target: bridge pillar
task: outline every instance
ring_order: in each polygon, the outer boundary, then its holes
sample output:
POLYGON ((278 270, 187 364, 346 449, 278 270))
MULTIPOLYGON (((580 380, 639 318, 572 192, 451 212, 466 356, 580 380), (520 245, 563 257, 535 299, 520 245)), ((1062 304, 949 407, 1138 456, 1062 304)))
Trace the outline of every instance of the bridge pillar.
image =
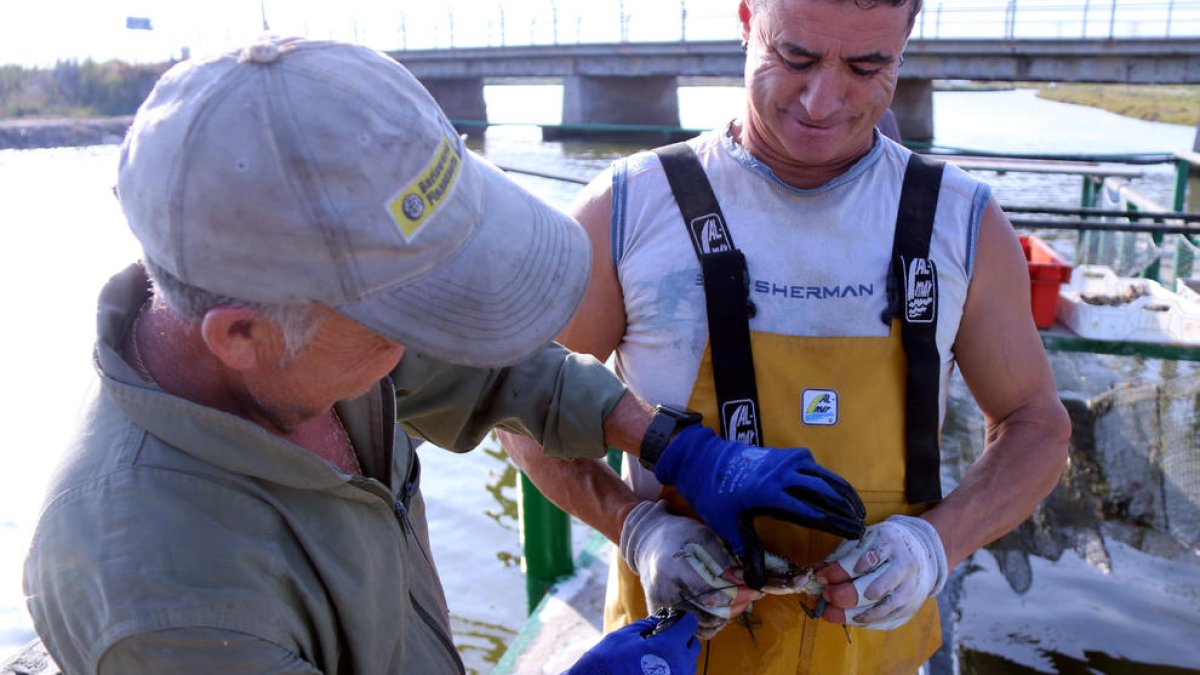
POLYGON ((484 81, 482 77, 466 77, 464 78, 425 78, 420 81, 436 100, 449 119, 456 122, 487 122, 486 104, 483 95, 484 81))
POLYGON ((895 112, 901 135, 907 141, 927 142, 932 140, 934 135, 933 106, 933 81, 924 79, 902 79, 898 80, 891 108, 895 112))
POLYGON ((562 121, 564 125, 611 124, 645 125, 679 127, 680 122, 676 76, 649 76, 637 77, 572 75, 563 78, 563 108, 562 121))

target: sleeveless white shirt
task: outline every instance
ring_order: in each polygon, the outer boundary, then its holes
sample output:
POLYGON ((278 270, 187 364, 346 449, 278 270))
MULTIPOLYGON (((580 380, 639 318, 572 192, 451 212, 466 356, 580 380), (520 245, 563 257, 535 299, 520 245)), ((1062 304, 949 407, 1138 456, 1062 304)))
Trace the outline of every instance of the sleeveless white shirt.
MULTIPOLYGON (((689 142, 709 177, 736 247, 747 256, 751 300, 758 311, 750 320, 751 331, 814 337, 887 337, 890 327, 880 319, 887 305, 887 283, 900 191, 910 151, 877 133, 873 148, 844 174, 816 189, 798 189, 787 185, 733 141, 728 130, 707 132, 689 142)), ((612 255, 623 296, 628 328, 616 351, 617 371, 635 393, 653 403, 687 404, 708 338, 705 299, 698 260, 659 160, 653 152, 642 152, 615 163, 613 174, 612 255)), ((970 280, 981 217, 991 195, 989 186, 948 164, 942 179, 929 255, 936 265, 938 296, 937 345, 942 364, 940 414, 944 416, 947 384, 954 364, 953 348, 970 280)), ((658 493, 653 476, 634 465, 633 485, 642 497, 651 498, 658 493)))

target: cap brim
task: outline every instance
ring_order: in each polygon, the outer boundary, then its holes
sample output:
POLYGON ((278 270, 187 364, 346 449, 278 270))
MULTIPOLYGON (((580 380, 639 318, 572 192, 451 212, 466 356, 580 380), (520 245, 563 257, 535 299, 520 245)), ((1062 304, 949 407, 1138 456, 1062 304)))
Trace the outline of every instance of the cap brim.
POLYGON ((573 314, 587 286, 591 264, 590 245, 582 228, 570 217, 527 192, 490 163, 469 152, 465 155, 479 173, 484 192, 482 199, 482 220, 471 237, 450 259, 424 275, 337 307, 338 311, 370 329, 413 350, 451 363, 489 367, 509 365, 529 356, 550 342, 573 314))

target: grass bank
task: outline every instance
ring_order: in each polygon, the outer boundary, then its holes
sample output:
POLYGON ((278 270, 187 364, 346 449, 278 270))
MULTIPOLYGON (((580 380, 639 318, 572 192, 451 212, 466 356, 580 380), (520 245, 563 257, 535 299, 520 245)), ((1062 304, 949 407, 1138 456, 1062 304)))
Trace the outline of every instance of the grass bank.
POLYGON ((1193 126, 1200 120, 1200 85, 1135 85, 1113 84, 1084 84, 1072 83, 1053 86, 1037 84, 1039 98, 1100 108, 1118 114, 1143 120, 1193 126))

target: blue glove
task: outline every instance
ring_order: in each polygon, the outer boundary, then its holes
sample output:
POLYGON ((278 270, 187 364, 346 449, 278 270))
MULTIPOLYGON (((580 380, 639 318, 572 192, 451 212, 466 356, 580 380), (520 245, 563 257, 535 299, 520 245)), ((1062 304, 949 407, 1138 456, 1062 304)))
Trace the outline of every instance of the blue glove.
POLYGON ((644 675, 650 673, 657 675, 691 675, 695 673, 700 652, 699 640, 694 636, 698 626, 697 618, 686 612, 677 609, 673 614, 663 612, 630 624, 607 635, 579 659, 564 675, 644 675))
POLYGON ((767 449, 723 439, 707 428, 697 424, 682 429, 663 451, 653 469, 660 483, 675 486, 706 524, 720 535, 742 561, 746 586, 759 590, 765 582, 764 550, 753 525, 754 516, 766 515, 830 533, 845 539, 859 539, 865 530, 865 508, 855 490, 843 479, 818 464, 809 450, 803 448, 767 449))

